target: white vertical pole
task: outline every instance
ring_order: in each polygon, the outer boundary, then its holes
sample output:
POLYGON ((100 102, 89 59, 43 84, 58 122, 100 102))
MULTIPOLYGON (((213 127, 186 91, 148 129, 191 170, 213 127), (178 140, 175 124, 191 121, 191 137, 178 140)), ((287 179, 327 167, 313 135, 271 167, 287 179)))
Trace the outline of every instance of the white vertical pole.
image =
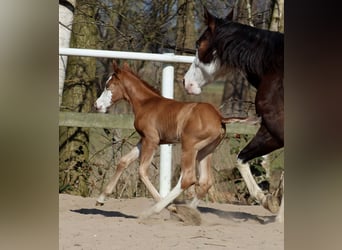
MULTIPOLYGON (((165 144, 160 146, 160 188, 159 192, 161 197, 165 197, 169 193, 171 189, 171 179, 172 157, 172 144, 165 144)), ((174 67, 166 63, 163 68, 162 77, 162 94, 164 97, 173 99, 174 91, 174 67)))

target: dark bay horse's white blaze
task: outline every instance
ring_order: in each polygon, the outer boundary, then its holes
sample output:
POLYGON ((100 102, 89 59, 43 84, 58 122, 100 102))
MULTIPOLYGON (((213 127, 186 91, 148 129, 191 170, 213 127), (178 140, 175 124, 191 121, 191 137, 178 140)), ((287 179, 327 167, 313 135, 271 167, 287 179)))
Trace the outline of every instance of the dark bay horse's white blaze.
POLYGON ((220 60, 217 58, 209 63, 206 64, 201 62, 198 57, 198 53, 197 52, 194 61, 186 73, 183 80, 184 87, 186 90, 188 94, 194 94, 196 95, 201 93, 201 87, 202 87, 208 83, 210 83, 214 81, 217 76, 219 76, 219 72, 221 71, 221 67, 220 60))
POLYGON ((141 179, 153 197, 157 204, 142 214, 142 218, 159 212, 169 204, 180 194, 192 185, 196 183, 196 196, 189 206, 196 207, 199 199, 203 198, 212 185, 211 166, 211 159, 213 152, 225 136, 225 124, 230 122, 241 121, 245 121, 255 123, 255 120, 239 118, 223 118, 216 108, 207 103, 181 102, 169 99, 163 97, 132 72, 126 64, 121 69, 114 61, 113 65, 114 73, 108 80, 104 91, 94 104, 96 109, 100 112, 105 112, 112 105, 118 101, 123 99, 129 102, 132 106, 135 118, 134 123, 135 128, 140 135, 141 139, 137 146, 132 149, 128 154, 121 158, 114 175, 102 192, 97 200, 97 204, 103 204, 107 196, 112 193, 124 169, 128 167, 130 163, 140 158, 139 173, 141 179), (180 142, 182 147, 181 162, 181 175, 177 184, 165 198, 161 198, 158 192, 149 179, 148 174, 148 169, 159 144, 179 143, 180 142), (199 177, 198 182, 196 175, 196 162, 198 162, 199 177))
MULTIPOLYGON (((200 94, 203 86, 214 81, 225 72, 229 71, 230 68, 235 68, 241 70, 245 75, 250 84, 256 88, 257 92, 255 101, 256 111, 261 118, 261 125, 255 136, 240 152, 238 156, 238 168, 244 180, 251 195, 257 199, 263 206, 273 212, 277 212, 279 205, 277 199, 271 195, 265 195, 254 179, 251 173, 248 161, 261 156, 266 155, 284 146, 284 92, 283 88, 284 62, 284 49, 283 34, 260 29, 237 23, 232 21, 233 11, 228 14, 226 18, 218 18, 212 15, 205 8, 204 13, 204 19, 207 27, 196 42, 197 49, 195 59, 186 73, 183 80, 184 87, 188 94, 200 94)), ((283 217, 284 195, 283 195, 279 212, 276 218, 279 221, 283 221, 283 217)))

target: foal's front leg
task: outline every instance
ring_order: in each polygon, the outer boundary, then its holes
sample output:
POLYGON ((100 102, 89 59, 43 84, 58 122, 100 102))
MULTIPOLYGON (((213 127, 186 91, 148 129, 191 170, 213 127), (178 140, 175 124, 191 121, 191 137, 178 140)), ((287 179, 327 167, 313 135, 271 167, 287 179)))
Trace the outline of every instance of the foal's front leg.
POLYGON ((134 161, 139 157, 141 145, 140 141, 132 150, 121 158, 117 166, 115 173, 111 178, 109 182, 103 190, 97 200, 96 205, 103 205, 106 197, 111 194, 116 186, 118 181, 124 170, 125 169, 134 161))

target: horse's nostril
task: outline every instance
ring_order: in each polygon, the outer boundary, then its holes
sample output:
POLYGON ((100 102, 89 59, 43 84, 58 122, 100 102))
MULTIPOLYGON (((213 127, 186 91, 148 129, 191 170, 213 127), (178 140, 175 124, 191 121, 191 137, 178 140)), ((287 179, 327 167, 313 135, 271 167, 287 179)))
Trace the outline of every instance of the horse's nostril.
POLYGON ((185 81, 184 77, 182 81, 183 87, 185 87, 185 81))

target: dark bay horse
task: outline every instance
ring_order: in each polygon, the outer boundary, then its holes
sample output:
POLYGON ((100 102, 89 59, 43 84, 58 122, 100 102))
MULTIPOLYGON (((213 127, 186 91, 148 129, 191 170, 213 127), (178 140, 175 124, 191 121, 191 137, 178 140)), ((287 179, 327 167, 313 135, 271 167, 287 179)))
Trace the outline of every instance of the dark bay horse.
POLYGON ((205 195, 212 184, 211 167, 211 158, 214 150, 222 140, 225 134, 226 129, 225 124, 230 122, 239 121, 256 122, 249 119, 235 118, 224 119, 217 109, 209 103, 180 102, 170 99, 164 98, 150 86, 131 71, 126 63, 121 69, 114 61, 113 66, 114 73, 107 80, 105 89, 95 103, 95 108, 100 112, 105 113, 109 107, 118 101, 123 99, 127 101, 131 104, 135 116, 134 125, 141 138, 137 146, 132 149, 127 155, 123 156, 118 165, 115 173, 97 200, 97 204, 102 204, 107 196, 112 193, 123 170, 133 161, 140 157, 139 174, 141 179, 157 203, 150 209, 143 214, 142 217, 148 216, 154 213, 158 213, 170 203, 186 189, 196 183, 196 196, 189 206, 196 208, 200 198, 205 195), (158 145, 181 142, 182 151, 181 160, 181 174, 178 183, 165 198, 161 198, 158 192, 148 178, 148 170, 158 145), (199 178, 198 183, 196 176, 196 161, 198 161, 199 178))
MULTIPOLYGON (((280 204, 276 204, 277 200, 270 195, 266 196, 258 186, 255 181, 250 171, 248 161, 257 157, 265 155, 284 146, 284 90, 283 86, 284 68, 284 35, 278 32, 273 32, 259 29, 232 21, 233 11, 228 14, 226 18, 221 19, 211 15, 205 8, 204 13, 205 24, 208 26, 196 42, 196 56, 194 61, 185 75, 183 81, 186 91, 190 94, 200 94, 202 86, 211 82, 226 73, 232 68, 241 70, 245 75, 250 84, 254 86, 257 90, 255 101, 256 111, 261 118, 261 125, 255 136, 241 151, 238 155, 238 168, 247 185, 250 194, 256 198, 264 207, 275 213, 280 204)), ((282 198, 281 206, 277 218, 278 222, 283 220, 283 204, 284 199, 282 198)))

